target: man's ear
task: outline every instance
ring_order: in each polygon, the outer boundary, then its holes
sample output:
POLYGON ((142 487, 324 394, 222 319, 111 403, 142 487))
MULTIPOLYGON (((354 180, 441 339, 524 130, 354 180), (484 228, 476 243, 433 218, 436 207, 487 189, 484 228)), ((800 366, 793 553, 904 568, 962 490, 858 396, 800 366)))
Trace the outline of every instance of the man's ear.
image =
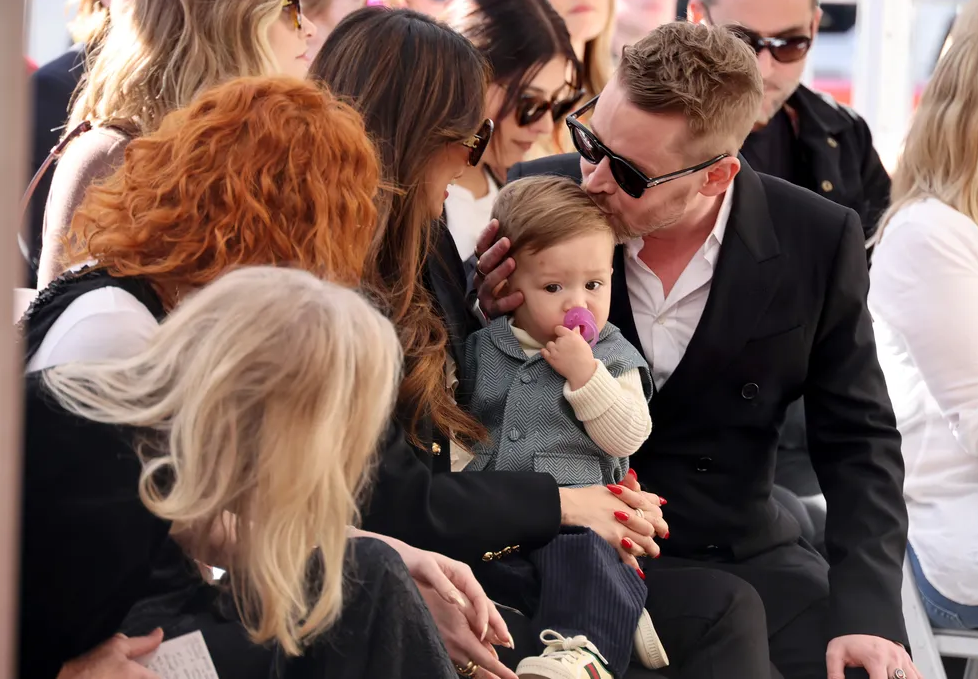
POLYGON ((707 196, 717 196, 725 193, 733 182, 741 167, 739 159, 735 156, 728 156, 715 164, 707 170, 706 181, 700 190, 700 193, 707 196))

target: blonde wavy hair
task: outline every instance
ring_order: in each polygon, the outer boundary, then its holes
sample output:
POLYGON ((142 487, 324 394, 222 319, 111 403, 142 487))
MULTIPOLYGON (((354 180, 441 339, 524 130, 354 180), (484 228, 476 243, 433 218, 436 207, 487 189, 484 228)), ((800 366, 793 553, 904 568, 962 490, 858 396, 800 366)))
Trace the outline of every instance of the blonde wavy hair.
POLYGON ((904 149, 893 178, 890 208, 883 217, 873 241, 878 241, 887 223, 900 210, 909 204, 929 198, 935 198, 978 222, 978 78, 978 34, 957 34, 953 44, 938 64, 923 93, 905 141, 904 149))
POLYGON ((255 643, 276 642, 292 656, 339 617, 343 601, 343 571, 347 526, 357 523, 357 508, 371 462, 394 404, 401 364, 400 344, 391 323, 354 292, 295 269, 252 267, 231 272, 184 301, 164 322, 146 350, 129 360, 61 365, 44 373, 45 385, 64 408, 91 421, 142 428, 138 450, 144 466, 139 485, 140 498, 151 512, 174 523, 174 532, 184 532, 199 549, 207 544, 210 528, 226 511, 236 517, 236 537, 227 557, 231 586, 243 622, 255 643), (322 573, 310 567, 310 557, 317 557, 322 573))
POLYGON ((268 40, 269 27, 282 15, 282 0, 131 0, 113 9, 110 30, 89 53, 85 78, 73 102, 65 134, 85 120, 99 123, 114 119, 131 120, 142 135, 156 130, 167 113, 187 105, 202 91, 236 77, 268 75, 278 72, 279 68, 268 40))

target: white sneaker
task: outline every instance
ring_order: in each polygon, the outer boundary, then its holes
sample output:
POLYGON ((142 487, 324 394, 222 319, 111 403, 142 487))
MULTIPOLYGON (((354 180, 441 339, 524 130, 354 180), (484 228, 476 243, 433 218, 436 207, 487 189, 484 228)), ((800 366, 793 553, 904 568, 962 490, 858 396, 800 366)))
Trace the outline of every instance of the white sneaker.
POLYGON ((643 609, 638 622, 634 640, 634 655, 646 669, 656 669, 667 666, 669 662, 666 652, 654 628, 649 612, 643 609))
POLYGON ((520 679, 615 679, 607 665, 607 661, 592 643, 583 635, 567 638, 550 629, 541 632, 540 639, 546 646, 541 656, 526 658, 519 663, 516 672, 520 679))

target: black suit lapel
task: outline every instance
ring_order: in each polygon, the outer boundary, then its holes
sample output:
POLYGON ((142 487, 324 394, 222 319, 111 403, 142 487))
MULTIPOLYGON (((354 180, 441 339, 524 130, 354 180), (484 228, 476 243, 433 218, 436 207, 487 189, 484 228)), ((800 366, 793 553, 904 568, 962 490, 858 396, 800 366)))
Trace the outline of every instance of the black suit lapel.
POLYGON ((625 275, 625 248, 622 244, 615 248, 613 263, 612 292, 612 302, 609 314, 609 322, 616 326, 630 343, 644 355, 642 346, 634 320, 625 275))
POLYGON ((478 321, 468 308, 465 295, 466 285, 464 269, 453 240, 443 221, 439 221, 434 226, 433 248, 426 261, 424 278, 426 285, 446 326, 449 336, 449 348, 460 370, 464 363, 465 343, 468 335, 481 327, 478 321))
MULTIPOLYGON (((698 387, 725 367, 743 348, 761 316, 767 308, 780 282, 784 263, 769 212, 765 193, 756 173, 742 160, 743 166, 735 182, 732 209, 723 239, 705 310, 680 363, 655 397, 656 405, 670 409, 680 406, 687 399, 695 400, 698 387)), ((628 298, 624 276, 620 276, 618 303, 618 312, 625 306, 619 302, 628 298)), ((629 339, 634 343, 637 337, 629 305, 627 309, 633 334, 629 339)))

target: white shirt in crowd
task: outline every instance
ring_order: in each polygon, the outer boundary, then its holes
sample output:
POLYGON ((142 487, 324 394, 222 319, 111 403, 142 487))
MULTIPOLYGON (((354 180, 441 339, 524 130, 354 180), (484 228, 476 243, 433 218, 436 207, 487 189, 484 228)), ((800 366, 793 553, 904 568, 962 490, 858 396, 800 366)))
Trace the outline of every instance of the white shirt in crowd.
POLYGON ((131 294, 119 288, 105 287, 85 293, 72 302, 50 328, 28 365, 27 371, 31 372, 70 362, 107 360, 128 358, 145 349, 158 326, 156 319, 148 309, 131 294))
POLYGON ((458 250, 461 260, 464 262, 474 255, 477 240, 490 221, 492 208, 500 190, 494 180, 487 175, 489 191, 483 198, 476 198, 467 188, 454 184, 448 186, 449 195, 445 202, 445 207, 448 227, 458 250))
POLYGON ((910 517, 909 536, 927 580, 944 596, 963 605, 978 605, 978 530, 974 527, 978 509, 978 286, 978 224, 940 201, 929 199, 902 208, 886 226, 871 263, 869 305, 873 317, 878 353, 902 438, 906 472, 904 491, 910 517))
POLYGON ((660 278, 638 257, 645 243, 640 237, 626 243, 625 272, 628 292, 637 331, 645 356, 652 368, 652 377, 657 389, 661 389, 681 361, 703 314, 710 291, 714 271, 730 214, 734 188, 732 183, 724 197, 712 232, 690 261, 666 297, 660 278))

